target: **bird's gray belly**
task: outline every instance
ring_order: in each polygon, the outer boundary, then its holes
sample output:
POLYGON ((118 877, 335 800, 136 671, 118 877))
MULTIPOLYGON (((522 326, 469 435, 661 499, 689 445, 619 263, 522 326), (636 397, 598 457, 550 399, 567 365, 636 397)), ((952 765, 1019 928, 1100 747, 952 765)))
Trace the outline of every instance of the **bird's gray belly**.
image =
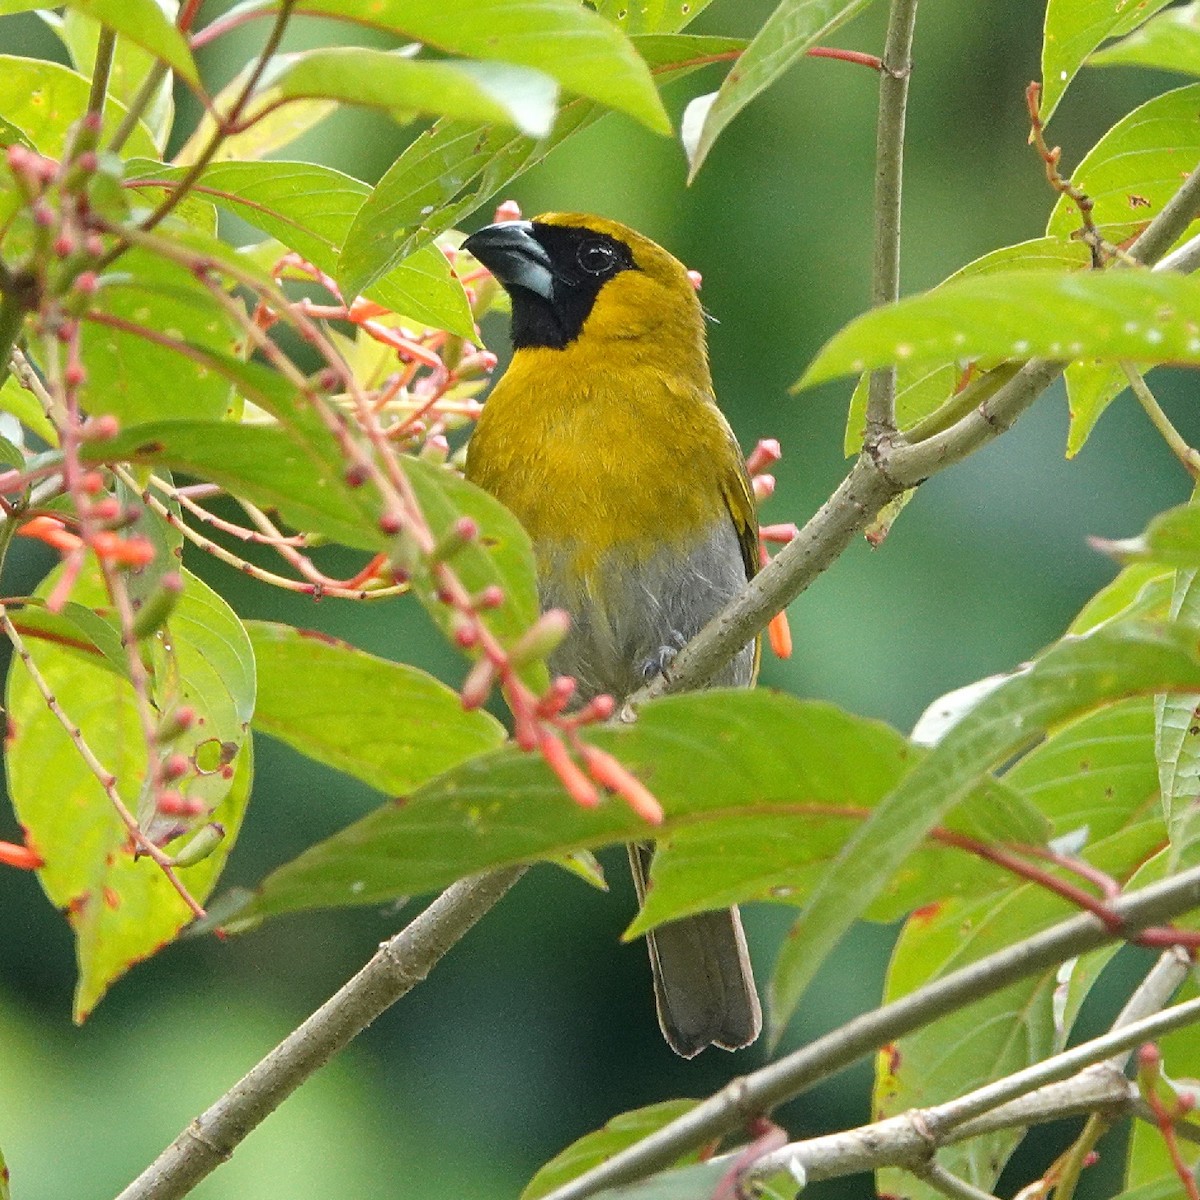
MULTIPOLYGON (((551 672, 576 678, 581 700, 604 692, 622 700, 647 682, 745 585, 747 576, 733 522, 722 522, 687 551, 672 546, 639 563, 617 546, 597 572, 600 584, 590 596, 564 568, 570 554, 569 547, 539 547, 541 607, 565 609, 572 617, 571 631, 549 659, 551 672)), ((746 686, 753 680, 754 646, 750 642, 711 681, 711 686, 746 686)))

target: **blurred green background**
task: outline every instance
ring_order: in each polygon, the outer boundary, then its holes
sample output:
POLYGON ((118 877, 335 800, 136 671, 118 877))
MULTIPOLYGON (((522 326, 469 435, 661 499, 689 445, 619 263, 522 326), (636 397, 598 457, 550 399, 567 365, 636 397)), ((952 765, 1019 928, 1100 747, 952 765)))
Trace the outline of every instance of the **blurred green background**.
MULTIPOLYGON (((195 1194, 208 1200, 327 1197, 512 1197, 543 1160, 614 1113, 670 1096, 700 1096, 764 1060, 764 1048, 681 1063, 665 1048, 656 1028, 644 949, 617 941, 634 902, 620 854, 607 856, 613 891, 602 896, 550 867, 535 870, 417 989, 279 1111, 195 1194)), ((511 187, 524 211, 591 209, 637 226, 703 273, 717 392, 746 449, 762 436, 778 437, 786 451, 764 520, 804 522, 841 478, 846 381, 792 397, 786 389, 824 340, 868 303, 876 78, 865 69, 808 59, 737 119, 689 189, 680 145, 609 116, 511 187)), ((1059 634, 1075 611, 1114 572, 1085 539, 1134 535, 1152 513, 1187 497, 1187 479, 1127 396, 1110 410, 1078 460, 1065 462, 1066 403, 1056 389, 995 445, 924 486, 879 550, 857 544, 791 608, 797 651, 789 663, 765 659, 763 684, 833 701, 907 730, 926 704, 944 691, 1017 664, 1059 634)), ((19 1200, 85 1200, 112 1195, 193 1117, 348 976, 416 909, 338 913, 277 922, 241 939, 185 941, 131 972, 81 1030, 69 1023, 74 958, 68 930, 29 874, 0 871, 0 1140, 19 1200)), ((1053 200, 1027 139, 1023 87, 1038 75, 1039 5, 926 3, 918 21, 906 172, 904 290, 924 289, 988 249, 1039 235, 1053 200)), ((367 790, 261 738, 255 798, 225 882, 246 884, 378 802, 367 790)), ((454 679, 461 668, 407 600, 368 608, 282 598, 194 555, 191 562, 245 614, 318 627, 454 679)), ((786 1050, 878 999, 892 929, 863 926, 823 972, 783 1044, 786 1050)), ((1174 81, 1117 70, 1084 72, 1050 128, 1069 166, 1123 113, 1174 81)), ((416 130, 343 113, 290 150, 374 181, 416 130)), ((781 1116, 797 1137, 866 1120, 869 1073, 864 1065, 790 1105, 781 1116)), ((769 0, 715 0, 693 30, 750 36, 772 8, 769 0)), ((58 44, 34 16, 0 19, 0 51, 62 58, 58 44)), ((791 911, 764 907, 746 915, 760 978, 765 980, 791 911)), ((1200 439, 1192 382, 1158 371, 1160 398, 1187 438, 1200 439)), ((876 51, 882 42, 883 4, 829 40, 839 46, 876 51)), ((21 541, 4 591, 25 593, 50 563, 21 541)), ((672 115, 721 79, 713 68, 669 89, 672 115)), ((1134 963, 1125 955, 1090 1013, 1093 1024, 1114 1004, 1134 963)), ((225 82, 238 59, 201 56, 209 81, 225 82)), ((1054 1146, 1045 1138, 1024 1153, 1022 1169, 1040 1172, 1054 1146)), ((806 1195, 873 1196, 862 1177, 806 1195)), ((1104 1195, 1103 1165, 1090 1180, 1091 1196, 1104 1195)), ((0 838, 16 831, 8 808, 0 816, 0 838)), ((316 35, 299 21, 294 45, 316 35)), ((503 325, 485 331, 500 350, 503 325)))

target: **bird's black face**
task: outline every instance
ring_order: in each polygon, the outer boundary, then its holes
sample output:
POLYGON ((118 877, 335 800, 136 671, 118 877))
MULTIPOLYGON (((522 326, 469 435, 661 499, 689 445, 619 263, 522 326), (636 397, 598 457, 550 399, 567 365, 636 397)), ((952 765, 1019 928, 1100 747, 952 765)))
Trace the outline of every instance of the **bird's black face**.
POLYGON ((467 238, 462 246, 488 268, 512 298, 512 340, 515 349, 531 347, 564 348, 578 337, 604 283, 623 271, 638 269, 626 243, 605 233, 585 228, 516 220, 488 226, 467 238))

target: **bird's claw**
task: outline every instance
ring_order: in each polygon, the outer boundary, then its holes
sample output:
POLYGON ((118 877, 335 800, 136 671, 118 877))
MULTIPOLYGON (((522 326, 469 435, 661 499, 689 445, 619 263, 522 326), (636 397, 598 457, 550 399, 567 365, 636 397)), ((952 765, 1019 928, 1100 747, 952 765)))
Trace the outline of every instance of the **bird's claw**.
POLYGON ((670 633, 671 644, 661 646, 643 662, 642 667, 643 678, 648 682, 660 675, 666 675, 678 652, 686 645, 687 641, 683 634, 673 629, 670 633))

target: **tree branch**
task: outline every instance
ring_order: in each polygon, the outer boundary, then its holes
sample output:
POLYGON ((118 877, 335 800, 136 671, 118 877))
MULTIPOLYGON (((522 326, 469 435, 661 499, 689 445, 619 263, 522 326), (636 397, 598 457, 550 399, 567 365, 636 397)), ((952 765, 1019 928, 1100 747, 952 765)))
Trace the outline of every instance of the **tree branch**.
POLYGON ((756 1159, 745 1178, 765 1179, 785 1169, 812 1182, 890 1167, 906 1168, 928 1180, 930 1170, 938 1170, 933 1158, 939 1148, 986 1132, 1132 1105, 1137 1090, 1110 1061, 1114 1053, 1127 1050, 1168 1032, 1200 1021, 1200 1000, 1193 1000, 1125 1026, 945 1104, 900 1115, 851 1130, 791 1144, 756 1159), (964 1116, 987 1112, 987 1122, 967 1121, 964 1116), (1081 1067, 1103 1066, 1078 1074, 1081 1067), (1025 1104, 1011 1103, 1023 1097, 1025 1104))
POLYGON ((446 890, 403 930, 385 942, 361 970, 204 1113, 197 1117, 120 1196, 117 1200, 173 1200, 184 1195, 230 1156, 239 1143, 296 1089, 384 1011, 413 988, 520 877, 526 868, 516 866, 458 882, 446 890))
MULTIPOLYGON (((908 995, 859 1017, 782 1059, 731 1083, 688 1113, 549 1194, 543 1200, 580 1200, 604 1188, 638 1179, 670 1165, 683 1154, 738 1128, 749 1116, 760 1115, 904 1034, 1029 976, 1112 941, 1114 935, 1094 916, 1085 913, 949 974, 908 995)), ((1114 900, 1113 909, 1127 925, 1126 936, 1200 906, 1200 867, 1114 900)))
MULTIPOLYGON (((1014 377, 950 427, 918 443, 876 446, 874 456, 863 453, 836 491, 800 531, 674 659, 669 673, 657 677, 628 700, 626 715, 651 697, 703 687, 737 651, 766 627, 772 617, 805 590, 873 519, 884 505, 937 472, 957 463, 1009 429, 1064 369, 1064 362, 1036 358, 1025 364, 1014 377)), ((1154 264, 1183 233, 1200 209, 1200 166, 1131 246, 1128 256, 1145 265, 1154 264)), ((1158 269, 1174 269, 1200 253, 1190 242, 1158 269)))

